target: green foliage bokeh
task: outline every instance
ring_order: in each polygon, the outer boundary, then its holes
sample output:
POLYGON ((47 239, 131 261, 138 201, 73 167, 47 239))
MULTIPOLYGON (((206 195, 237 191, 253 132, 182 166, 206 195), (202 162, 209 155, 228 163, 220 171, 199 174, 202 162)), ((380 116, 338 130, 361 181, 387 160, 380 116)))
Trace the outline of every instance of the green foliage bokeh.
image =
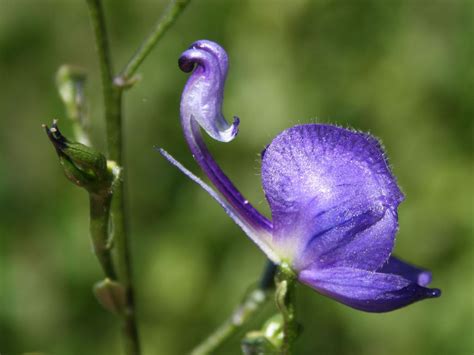
MULTIPOLYGON (((473 188, 472 159, 474 2, 468 0, 404 1, 261 0, 233 1, 194 0, 141 67, 142 80, 125 95, 124 108, 129 201, 138 310, 144 354, 184 354, 228 315, 248 286, 257 279, 265 258, 210 197, 163 160, 152 147, 161 146, 200 175, 181 134, 178 112, 180 93, 188 76, 177 68, 178 55, 193 41, 204 38, 217 41, 227 49, 231 61, 223 112, 241 117, 241 133, 231 144, 209 143, 215 157, 247 198, 268 215, 259 177, 259 152, 282 130, 298 123, 327 122, 368 131, 381 138, 406 199, 399 209, 400 225, 395 253, 434 272, 433 286, 443 289, 443 296, 389 314, 368 314, 350 309, 301 286, 298 290, 298 312, 304 331, 297 344, 296 354, 473 354, 473 188)), ((34 352, 53 354, 113 354, 121 352, 117 321, 97 304, 90 289, 102 276, 88 241, 88 196, 65 179, 40 124, 58 118, 64 132, 72 132, 55 88, 54 75, 61 63, 77 64, 89 70, 88 91, 94 143, 104 149, 104 128, 97 60, 85 2, 69 0, 0 0, 0 353, 4 355, 34 352)), ((105 1, 115 68, 122 67, 166 5, 163 1, 105 1)), ((239 336, 233 338, 219 354, 239 354, 239 336)), ((257 328, 273 310, 272 304, 250 327, 257 328)))

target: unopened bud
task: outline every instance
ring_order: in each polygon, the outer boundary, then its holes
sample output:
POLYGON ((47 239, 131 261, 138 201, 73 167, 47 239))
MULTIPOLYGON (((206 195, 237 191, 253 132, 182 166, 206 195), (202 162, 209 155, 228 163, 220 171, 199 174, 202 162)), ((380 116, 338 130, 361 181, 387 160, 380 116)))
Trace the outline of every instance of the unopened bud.
POLYGON ((242 351, 245 355, 256 355, 277 354, 281 354, 281 349, 283 342, 283 319, 281 314, 276 314, 266 321, 261 330, 257 331, 252 331, 246 334, 241 343, 242 351))
POLYGON ((59 69, 56 75, 56 82, 60 96, 66 107, 67 113, 70 118, 74 120, 80 120, 85 110, 84 88, 86 79, 86 72, 81 68, 68 65, 62 65, 59 69))
POLYGON ((253 331, 246 334, 246 336, 242 339, 241 344, 241 350, 244 355, 265 355, 272 354, 276 355, 282 353, 259 331, 253 331))
POLYGON ((94 294, 101 305, 107 310, 114 314, 119 315, 123 314, 125 310, 126 306, 126 295, 125 288, 119 283, 107 278, 104 280, 96 283, 93 289, 94 294))
POLYGON ((85 70, 79 67, 68 65, 62 65, 59 69, 56 75, 56 82, 59 94, 65 106, 67 115, 74 123, 74 130, 76 139, 83 144, 90 145, 90 142, 88 133, 87 108, 85 93, 86 74, 85 70))
POLYGON ((80 143, 69 141, 60 131, 57 125, 57 121, 55 119, 50 129, 47 125, 43 126, 50 140, 54 145, 65 174, 68 179, 78 186, 82 187, 90 192, 97 193, 109 188, 112 180, 112 176, 107 167, 107 161, 104 155, 89 147, 80 143))

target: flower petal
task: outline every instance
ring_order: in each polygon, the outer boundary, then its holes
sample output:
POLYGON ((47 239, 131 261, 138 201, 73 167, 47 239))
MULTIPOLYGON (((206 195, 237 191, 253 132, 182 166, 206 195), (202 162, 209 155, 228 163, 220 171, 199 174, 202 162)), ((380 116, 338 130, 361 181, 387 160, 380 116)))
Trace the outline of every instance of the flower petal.
POLYGON ((417 267, 407 263, 393 256, 391 256, 388 260, 377 272, 391 274, 397 274, 422 286, 427 286, 431 283, 432 275, 430 271, 417 267))
POLYGON ((264 191, 272 212, 274 238, 273 243, 281 256, 294 263, 294 268, 301 270, 317 260, 324 266, 347 266, 376 271, 388 258, 393 246, 394 237, 397 229, 397 206, 404 199, 389 168, 379 142, 372 136, 329 125, 309 124, 294 127, 284 131, 272 141, 265 151, 262 163, 262 179, 264 191))
POLYGON ((198 40, 191 45, 190 48, 197 49, 201 49, 210 53, 216 57, 217 59, 223 80, 225 80, 227 74, 228 68, 228 56, 225 50, 218 44, 212 41, 206 40, 198 40))
POLYGON ((186 72, 193 71, 183 92, 181 103, 181 122, 185 138, 195 159, 217 189, 245 222, 257 229, 264 229, 270 232, 272 227, 271 222, 257 211, 242 195, 220 168, 205 145, 201 132, 201 127, 216 140, 227 142, 237 135, 238 120, 236 117, 233 125, 228 125, 221 113, 224 86, 228 63, 227 56, 223 48, 211 41, 202 40, 196 42, 181 55, 179 62, 180 68, 186 72))
POLYGON ((179 65, 182 70, 186 72, 194 71, 187 82, 182 94, 180 111, 183 119, 188 120, 193 117, 199 124, 213 139, 224 142, 229 142, 237 135, 239 120, 235 118, 233 124, 229 125, 222 114, 222 107, 224 87, 227 72, 228 62, 226 53, 220 46, 215 43, 208 41, 198 41, 182 54, 179 59, 179 65))
POLYGON ((318 269, 307 269, 302 271, 299 275, 299 280, 319 292, 353 308, 364 311, 371 312, 388 312, 405 306, 417 301, 429 298, 439 297, 442 292, 438 289, 431 289, 420 286, 418 284, 399 275, 382 273, 343 267, 322 270, 318 269))
MULTIPOLYGON (((300 270, 310 265, 322 268, 335 267, 346 267, 359 268, 371 271, 377 270, 380 266, 389 256, 393 248, 394 238, 397 228, 397 221, 396 217, 390 209, 386 209, 383 213, 383 217, 370 224, 375 218, 370 219, 362 215, 357 216, 346 226, 341 226, 337 225, 321 235, 316 235, 311 238, 307 244, 307 248, 302 251, 295 266, 295 268, 300 270)), ((373 216, 375 212, 369 211, 369 216, 373 216)))
POLYGON ((260 229, 250 224, 244 219, 242 219, 238 211, 209 186, 187 169, 167 152, 163 149, 160 148, 159 151, 161 155, 193 181, 203 188, 211 197, 215 199, 232 219, 268 257, 273 263, 279 263, 280 261, 268 244, 270 237, 268 233, 265 229, 260 229))

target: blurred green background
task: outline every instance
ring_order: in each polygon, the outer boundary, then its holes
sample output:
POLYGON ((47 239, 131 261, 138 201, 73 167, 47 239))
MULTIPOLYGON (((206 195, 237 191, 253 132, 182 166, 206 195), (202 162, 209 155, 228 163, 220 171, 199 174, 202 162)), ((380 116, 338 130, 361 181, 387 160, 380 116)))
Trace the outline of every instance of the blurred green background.
MULTIPOLYGON (((209 143, 216 158, 244 195, 268 216, 268 209, 260 186, 258 153, 280 131, 297 123, 328 122, 372 132, 383 140, 395 173, 407 197, 400 207, 400 226, 395 253, 434 272, 433 286, 443 289, 443 295, 388 314, 368 314, 347 308, 302 286, 298 290, 298 312, 304 331, 298 342, 295 354, 470 354, 474 353, 473 197, 472 150, 474 1, 292 0, 217 1, 194 0, 140 69, 142 81, 126 94, 124 104, 129 199, 140 330, 145 354, 184 354, 227 316, 249 285, 255 282, 265 261, 263 255, 208 195, 167 164, 152 148, 161 145, 192 170, 201 175, 188 150, 181 133, 178 116, 180 93, 188 76, 177 68, 178 55, 193 41, 204 38, 218 41, 227 49, 231 62, 224 109, 226 116, 239 115, 242 127, 238 138, 230 144, 209 143)), ((40 124, 66 117, 55 88, 54 75, 61 63, 81 65, 89 72, 88 88, 94 143, 104 149, 104 129, 97 61, 85 1, 73 0, 0 0, 0 354, 7 355, 33 351, 51 354, 118 354, 121 350, 117 321, 98 305, 91 292, 91 285, 102 277, 88 240, 88 205, 86 193, 67 182, 40 124)), ((121 68, 162 11, 165 1, 105 1, 115 67, 121 68)), ((218 354, 238 354, 240 334, 232 339, 218 354)), ((247 329, 257 328, 275 309, 272 304, 247 329)), ((72 132, 68 120, 59 121, 65 133, 72 132)))

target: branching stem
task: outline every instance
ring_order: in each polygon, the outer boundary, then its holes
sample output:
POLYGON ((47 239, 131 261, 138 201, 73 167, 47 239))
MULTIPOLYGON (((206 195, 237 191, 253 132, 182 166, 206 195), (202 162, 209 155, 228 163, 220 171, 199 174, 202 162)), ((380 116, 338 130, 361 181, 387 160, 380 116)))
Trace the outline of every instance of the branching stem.
POLYGON ((157 43, 174 23, 178 17, 190 2, 190 0, 172 0, 161 18, 155 24, 154 28, 138 48, 119 75, 115 80, 115 84, 120 87, 128 87, 133 76, 143 61, 149 54, 157 43))
MULTIPOLYGON (((123 168, 123 162, 122 115, 122 90, 113 84, 113 71, 103 8, 100 0, 87 0, 99 59, 103 93, 107 136, 108 158, 123 168)), ((127 225, 127 213, 125 209, 124 188, 124 179, 120 176, 114 185, 111 209, 113 228, 112 238, 115 245, 117 260, 118 279, 126 291, 126 310, 123 314, 123 322, 122 326, 126 355, 140 355, 140 349, 137 322, 136 322, 130 252, 127 225)))
MULTIPOLYGON (((103 8, 101 0, 87 0, 91 20, 95 38, 100 67, 106 124, 108 159, 116 163, 118 175, 113 185, 112 198, 110 211, 113 225, 112 234, 112 240, 115 246, 116 254, 118 280, 126 290, 126 309, 123 315, 123 331, 126 353, 128 355, 136 355, 140 354, 139 336, 135 314, 134 293, 132 278, 132 267, 128 233, 128 215, 125 204, 124 167, 123 154, 124 148, 122 122, 122 96, 124 88, 129 87, 133 75, 150 52, 169 27, 174 23, 178 16, 191 0, 173 0, 165 13, 157 23, 154 29, 139 47, 119 76, 114 79, 114 75, 103 8)), ((115 274, 111 261, 99 254, 101 263, 108 277, 115 274)), ((104 220, 96 220, 97 224, 91 225, 91 229, 102 229, 104 220)))

